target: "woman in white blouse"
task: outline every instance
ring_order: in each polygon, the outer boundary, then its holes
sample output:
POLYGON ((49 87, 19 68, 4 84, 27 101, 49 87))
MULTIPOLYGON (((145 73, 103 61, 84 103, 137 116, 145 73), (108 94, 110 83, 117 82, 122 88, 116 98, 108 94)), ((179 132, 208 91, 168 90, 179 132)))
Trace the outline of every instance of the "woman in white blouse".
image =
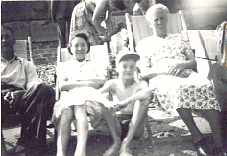
POLYGON ((74 116, 77 122, 77 147, 74 155, 79 155, 84 156, 85 154, 86 145, 88 129, 87 113, 84 105, 87 98, 91 93, 94 89, 98 89, 105 83, 106 79, 106 69, 102 67, 98 67, 94 65, 91 61, 86 59, 86 55, 90 49, 90 45, 88 41, 88 37, 83 33, 77 33, 72 39, 72 43, 70 46, 69 52, 73 55, 72 59, 62 64, 58 72, 60 88, 61 88, 61 96, 59 101, 55 104, 54 113, 54 122, 57 129, 58 134, 57 145, 57 156, 62 156, 66 155, 66 151, 68 142, 70 136, 71 128, 71 122, 74 116))

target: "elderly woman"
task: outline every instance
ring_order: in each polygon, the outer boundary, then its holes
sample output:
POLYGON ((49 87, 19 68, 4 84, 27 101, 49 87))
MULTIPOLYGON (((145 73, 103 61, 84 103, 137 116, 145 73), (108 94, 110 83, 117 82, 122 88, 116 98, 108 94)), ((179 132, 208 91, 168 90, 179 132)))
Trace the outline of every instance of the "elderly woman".
POLYGON ((87 99, 88 95, 92 95, 92 91, 101 87, 105 83, 106 79, 106 68, 102 67, 95 66, 92 62, 86 59, 86 55, 89 51, 90 45, 88 41, 88 37, 83 33, 77 33, 72 39, 72 43, 70 47, 70 52, 73 56, 72 60, 64 63, 62 65, 58 72, 59 79, 59 83, 61 88, 61 96, 59 101, 55 105, 54 110, 54 114, 53 119, 58 132, 57 145, 57 156, 65 156, 68 142, 70 136, 71 128, 71 122, 73 117, 75 117, 77 122, 77 147, 74 155, 81 156, 85 156, 86 143, 87 139, 88 128, 87 113, 85 107, 85 103, 87 99))
POLYGON ((219 116, 220 107, 215 97, 213 87, 210 81, 200 75, 192 70, 196 67, 196 62, 188 41, 182 34, 168 34, 167 29, 168 17, 169 11, 167 7, 161 4, 157 4, 150 7, 146 13, 146 18, 153 31, 154 35, 140 41, 137 46, 137 51, 141 56, 140 68, 142 77, 149 79, 149 85, 151 89, 155 91, 158 100, 161 105, 168 113, 173 113, 175 109, 179 114, 191 133, 193 142, 198 153, 202 154, 209 153, 212 155, 218 154, 223 152, 223 145, 221 136, 219 116), (191 109, 201 109, 206 111, 213 134, 214 140, 216 147, 212 150, 208 148, 207 139, 202 134, 196 125, 191 114, 191 109))

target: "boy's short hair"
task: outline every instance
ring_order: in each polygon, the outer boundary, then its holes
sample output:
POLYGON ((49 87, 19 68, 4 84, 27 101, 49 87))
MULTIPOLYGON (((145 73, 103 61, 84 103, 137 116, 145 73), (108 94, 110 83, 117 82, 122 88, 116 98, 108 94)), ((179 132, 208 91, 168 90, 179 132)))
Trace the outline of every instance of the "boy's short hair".
POLYGON ((137 62, 140 58, 140 57, 137 53, 129 51, 130 50, 123 50, 119 52, 116 57, 116 63, 121 63, 119 62, 124 61, 131 60, 131 59, 135 62, 137 62))

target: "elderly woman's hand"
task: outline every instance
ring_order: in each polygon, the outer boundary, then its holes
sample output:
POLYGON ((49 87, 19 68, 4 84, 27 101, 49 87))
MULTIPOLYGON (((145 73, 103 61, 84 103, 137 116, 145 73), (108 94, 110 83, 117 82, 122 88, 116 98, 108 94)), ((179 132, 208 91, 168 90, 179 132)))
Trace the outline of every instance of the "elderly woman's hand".
POLYGON ((182 77, 186 77, 188 76, 181 72, 185 69, 185 64, 183 63, 176 63, 174 66, 173 64, 171 68, 170 66, 170 69, 167 74, 170 75, 182 77))

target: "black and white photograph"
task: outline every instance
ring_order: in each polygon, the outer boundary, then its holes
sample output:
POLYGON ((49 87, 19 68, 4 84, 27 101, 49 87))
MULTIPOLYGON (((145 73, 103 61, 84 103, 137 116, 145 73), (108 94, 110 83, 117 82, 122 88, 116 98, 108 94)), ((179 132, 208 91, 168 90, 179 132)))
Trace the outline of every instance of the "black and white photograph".
POLYGON ((221 0, 1 0, 1 156, 8 156, 227 156, 227 0, 221 0))

